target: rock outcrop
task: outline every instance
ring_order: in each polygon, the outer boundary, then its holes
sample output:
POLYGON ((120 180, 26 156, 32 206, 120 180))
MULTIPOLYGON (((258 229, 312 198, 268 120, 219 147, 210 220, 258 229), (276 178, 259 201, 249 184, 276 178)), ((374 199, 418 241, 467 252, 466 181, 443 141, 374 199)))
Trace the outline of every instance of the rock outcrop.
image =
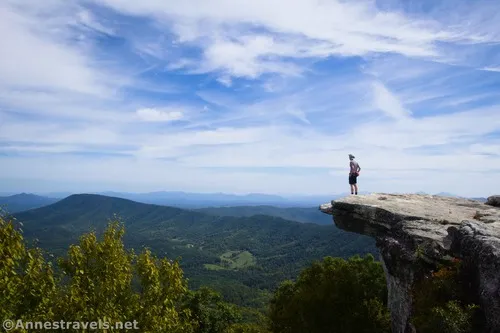
POLYGON ((496 205, 499 196, 488 197, 488 204, 473 200, 426 195, 369 194, 371 195, 351 196, 319 206, 321 211, 334 216, 334 223, 340 228, 348 231, 371 236, 376 238, 386 276, 388 288, 388 305, 391 312, 393 333, 402 333, 415 332, 410 322, 412 306, 411 288, 419 277, 417 267, 450 261, 454 256, 462 259, 474 276, 475 292, 485 315, 487 328, 485 332, 492 333, 500 333, 500 209, 496 205))
POLYGON ((487 198, 487 200, 486 204, 492 206, 496 207, 500 207, 500 195, 495 195, 487 198))

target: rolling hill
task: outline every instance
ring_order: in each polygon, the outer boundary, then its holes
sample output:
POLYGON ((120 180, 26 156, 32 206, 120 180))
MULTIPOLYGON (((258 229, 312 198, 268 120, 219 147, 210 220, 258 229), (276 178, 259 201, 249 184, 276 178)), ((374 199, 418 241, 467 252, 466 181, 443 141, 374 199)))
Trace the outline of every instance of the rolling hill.
MULTIPOLYGON (((248 206, 263 206, 290 207, 300 207, 305 208, 317 206, 318 202, 324 202, 347 194, 327 195, 322 195, 282 196, 256 193, 241 195, 222 193, 196 193, 176 191, 161 191, 141 193, 119 192, 107 191, 105 192, 96 192, 90 193, 101 195, 132 200, 138 202, 152 204, 165 205, 192 209, 209 207, 248 206)), ((37 193, 42 196, 61 199, 77 193, 57 192, 51 193, 37 193)))
POLYGON ((39 246, 57 255, 64 254, 69 244, 76 243, 80 235, 93 229, 99 233, 103 231, 109 219, 116 214, 120 216, 126 228, 124 241, 127 246, 138 250, 145 246, 150 248, 154 253, 171 258, 181 257, 181 264, 192 286, 208 285, 222 292, 226 299, 240 305, 261 306, 265 302, 268 291, 274 289, 282 280, 295 278, 299 271, 313 261, 328 256, 348 257, 355 254, 376 253, 373 239, 344 232, 331 225, 325 226, 290 221, 276 216, 258 215, 243 217, 209 215, 202 212, 164 206, 140 203, 124 199, 90 194, 72 195, 72 196, 44 207, 14 214, 17 221, 22 222, 25 237, 32 240, 36 239, 39 246))
POLYGON ((56 202, 60 199, 41 196, 33 194, 22 193, 13 195, 0 197, 0 207, 4 210, 9 213, 14 213, 31 209, 42 207, 56 202))
POLYGON ((272 206, 236 206, 232 207, 212 207, 196 209, 196 211, 216 216, 250 217, 257 215, 265 215, 284 218, 283 219, 305 223, 312 223, 322 225, 333 225, 332 217, 320 212, 317 207, 307 208, 296 207, 288 208, 284 208, 272 206))
POLYGON ((288 207, 297 207, 306 208, 316 206, 318 202, 330 200, 329 196, 304 196, 284 197, 276 195, 272 195, 256 193, 240 195, 221 193, 195 193, 172 191, 156 191, 158 192, 140 193, 110 192, 92 193, 96 194, 132 200, 137 202, 172 206, 192 209, 209 207, 248 206, 265 206, 288 207))

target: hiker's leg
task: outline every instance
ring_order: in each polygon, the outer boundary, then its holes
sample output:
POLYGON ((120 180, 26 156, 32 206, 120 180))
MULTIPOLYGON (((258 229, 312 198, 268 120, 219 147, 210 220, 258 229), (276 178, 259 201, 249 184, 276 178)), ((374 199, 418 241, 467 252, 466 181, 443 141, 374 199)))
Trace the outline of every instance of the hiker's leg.
MULTIPOLYGON (((351 180, 350 183, 354 189, 354 194, 358 194, 357 177, 356 175, 353 175, 351 180)), ((351 195, 353 191, 351 189, 351 195)))
POLYGON ((349 175, 349 181, 351 192, 351 194, 354 194, 354 187, 355 181, 354 177, 350 174, 349 175))

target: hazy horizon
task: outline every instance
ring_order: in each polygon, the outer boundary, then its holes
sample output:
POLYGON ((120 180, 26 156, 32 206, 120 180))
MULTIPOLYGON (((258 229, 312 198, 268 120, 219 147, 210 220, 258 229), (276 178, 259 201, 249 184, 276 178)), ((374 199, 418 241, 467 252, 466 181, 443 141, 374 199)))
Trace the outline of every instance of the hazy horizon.
MULTIPOLYGON (((249 192, 221 192, 213 191, 199 192, 176 190, 166 190, 144 191, 121 191, 111 190, 96 191, 31 191, 27 190, 21 191, 1 191, 0 196, 22 194, 33 194, 37 195, 58 194, 93 194, 97 193, 102 194, 110 193, 111 194, 115 193, 122 194, 149 194, 172 193, 197 194, 204 195, 220 195, 243 196, 257 195, 266 196, 274 196, 284 198, 307 197, 328 196, 330 195, 335 196, 347 194, 349 193, 347 191, 338 193, 314 194, 287 194, 271 193, 249 192)), ((363 193, 366 191, 362 191, 359 193, 363 193)))
MULTIPOLYGON (((347 195, 351 195, 348 191, 342 192, 321 194, 284 194, 274 193, 246 192, 238 193, 209 191, 205 192, 178 191, 164 190, 138 192, 107 190, 102 191, 44 191, 40 192, 32 191, 4 191, 0 192, 0 196, 8 196, 22 194, 32 194, 42 196, 47 196, 51 194, 67 195, 82 194, 98 194, 105 195, 120 194, 143 195, 150 195, 166 193, 172 194, 175 193, 179 193, 197 195, 222 195, 242 197, 254 195, 261 196, 276 197, 286 199, 294 199, 324 197, 329 197, 327 196, 335 197, 347 195)), ((468 197, 488 197, 487 195, 473 196, 464 196, 454 193, 443 191, 431 193, 422 191, 410 192, 397 192, 365 191, 359 191, 360 195, 374 193, 414 194, 445 195, 468 197)))
MULTIPOLYGON (((173 189, 143 186, 132 187, 126 186, 109 187, 101 185, 94 186, 90 185, 82 186, 76 185, 72 187, 62 185, 53 187, 46 183, 42 186, 31 186, 33 181, 26 181, 31 185, 21 186, 17 186, 13 184, 10 186, 4 186, 8 182, 0 180, 0 193, 31 193, 35 194, 52 193, 85 193, 108 192, 133 193, 174 192, 194 193, 205 194, 220 194, 243 195, 255 194, 270 195, 275 195, 284 197, 303 196, 322 196, 348 194, 350 189, 347 183, 347 176, 346 180, 333 188, 329 191, 318 192, 299 191, 283 192, 278 190, 274 191, 272 190, 265 191, 265 186, 261 189, 257 188, 253 191, 222 189, 217 189, 217 185, 206 189, 188 188, 179 188, 173 189)), ((369 180, 365 182, 362 176, 358 180, 359 188, 360 192, 367 193, 414 193, 423 192, 431 194, 444 193, 450 193, 454 195, 465 197, 487 197, 493 195, 497 195, 499 191, 492 190, 488 191, 482 190, 480 184, 476 187, 463 191, 457 190, 453 191, 444 187, 432 186, 430 190, 422 190, 427 186, 417 187, 405 187, 408 189, 403 191, 400 186, 396 186, 395 181, 389 181, 385 186, 370 186, 374 182, 369 180)), ((11 179, 8 183, 12 183, 11 179)))

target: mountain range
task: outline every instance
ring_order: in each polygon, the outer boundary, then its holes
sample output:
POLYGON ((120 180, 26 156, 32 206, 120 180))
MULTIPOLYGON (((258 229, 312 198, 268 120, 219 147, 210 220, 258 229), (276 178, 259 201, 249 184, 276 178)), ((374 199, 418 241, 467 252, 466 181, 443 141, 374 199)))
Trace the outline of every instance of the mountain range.
MULTIPOLYGON (((124 240, 127 247, 139 250, 143 247, 149 247, 156 255, 179 259, 192 287, 207 285, 223 293, 227 300, 240 305, 259 306, 266 303, 269 294, 282 280, 295 278, 300 270, 315 260, 328 256, 348 257, 356 254, 377 253, 373 239, 342 231, 336 228, 330 216, 323 214, 317 208, 318 203, 326 202, 341 195, 326 198, 301 197, 292 199, 276 196, 258 195, 238 196, 223 194, 202 194, 167 192, 159 192, 139 194, 116 193, 121 196, 136 197, 136 201, 110 195, 116 192, 105 192, 109 195, 95 194, 77 194, 62 198, 47 197, 24 193, 0 198, 0 202, 17 221, 22 222, 24 235, 30 241, 34 241, 48 252, 59 256, 64 255, 70 244, 76 243, 81 235, 92 230, 102 233, 110 219, 120 218, 126 228, 124 240), (295 202, 301 202, 304 207, 287 207, 295 202), (266 201, 283 205, 258 204, 266 201)), ((484 201, 485 197, 474 199, 484 201)))
POLYGON ((59 198, 55 198, 36 195, 34 194, 21 193, 8 196, 0 196, 0 208, 10 213, 14 213, 31 209, 42 207, 56 202, 60 200, 59 198))
MULTIPOLYGON (((100 235, 111 218, 120 218, 126 229, 124 240, 125 246, 139 250, 144 247, 150 248, 155 254, 173 259, 179 258, 192 287, 207 285, 221 292, 230 301, 240 305, 259 306, 265 303, 267 295, 283 280, 295 278, 299 271, 314 261, 326 256, 349 257, 355 254, 377 253, 373 239, 364 236, 347 233, 336 228, 333 224, 323 225, 286 220, 280 217, 264 215, 240 216, 234 215, 248 215, 248 211, 236 214, 237 208, 217 214, 216 210, 200 211, 136 202, 120 198, 90 194, 82 194, 70 196, 47 206, 13 214, 16 221, 21 222, 24 236, 49 252, 58 256, 64 255, 70 244, 76 243, 82 234, 94 230, 100 235)), ((302 218, 313 212, 299 213, 284 209, 281 214, 292 216, 297 213, 302 218)), ((269 207, 261 207, 262 212, 268 211, 269 207)))
MULTIPOLYGON (((312 212, 321 203, 327 202, 348 195, 347 194, 304 196, 296 196, 284 197, 275 195, 257 194, 238 195, 219 193, 195 193, 162 191, 145 193, 109 192, 90 193, 132 200, 137 202, 200 210, 209 213, 215 213, 219 215, 240 216, 249 216, 257 214, 272 215, 303 222, 311 222, 310 218, 302 216, 304 212, 296 208, 307 208, 312 212)), ((0 208, 9 212, 14 213, 44 206, 73 195, 68 192, 55 192, 42 195, 25 193, 0 196, 0 208)), ((459 197, 450 193, 442 192, 434 195, 459 197)), ((485 202, 487 198, 479 197, 473 199, 485 202)), ((427 194, 422 191, 416 194, 427 194)), ((317 215, 312 222, 316 223, 317 215)), ((359 192, 364 195, 369 192, 359 192)))
POLYGON ((205 213, 211 215, 219 216, 250 217, 256 215, 265 215, 283 218, 283 219, 293 221, 305 223, 313 223, 323 225, 332 225, 332 217, 319 211, 317 207, 311 208, 304 208, 298 207, 284 208, 272 206, 233 206, 231 207, 211 207, 196 209, 196 211, 205 213))
MULTIPOLYGON (((347 194, 327 195, 295 196, 283 196, 263 194, 256 193, 252 194, 240 195, 220 193, 195 193, 171 191, 163 191, 144 193, 135 193, 107 191, 105 192, 94 192, 90 193, 127 199, 144 203, 164 205, 186 208, 200 208, 216 206, 261 206, 263 205, 281 207, 317 207, 318 203, 334 199, 347 194)), ((56 193, 48 193, 28 194, 34 196, 61 199, 77 193, 70 193, 58 192, 56 193)), ((6 197, 0 197, 0 204, 6 197)), ((24 197, 27 194, 23 193, 24 197)))
MULTIPOLYGON (((222 216, 249 217, 255 215, 264 215, 280 217, 294 221, 306 223, 313 223, 327 225, 332 223, 331 217, 321 213, 316 207, 279 207, 267 205, 232 206, 228 205, 227 206, 217 207, 193 208, 194 210, 211 215, 222 216)), ((23 193, 5 197, 0 197, 0 204, 6 212, 15 213, 45 206, 56 202, 62 199, 39 196, 39 195, 23 193)), ((148 197, 144 196, 144 201, 148 201, 148 197)), ((197 206, 195 203, 190 206, 197 206)), ((177 200, 169 200, 172 202, 177 200)))

